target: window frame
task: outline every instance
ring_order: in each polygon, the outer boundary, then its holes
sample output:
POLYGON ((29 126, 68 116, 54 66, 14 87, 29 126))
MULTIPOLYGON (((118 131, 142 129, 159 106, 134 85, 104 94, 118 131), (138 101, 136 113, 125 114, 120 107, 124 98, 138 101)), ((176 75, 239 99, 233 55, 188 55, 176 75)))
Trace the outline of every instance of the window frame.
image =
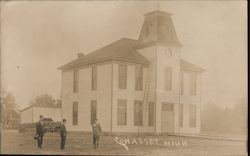
POLYGON ((139 65, 135 66, 135 90, 138 91, 142 91, 143 89, 143 67, 141 66, 137 66, 139 65))
POLYGON ((118 99, 117 102, 117 125, 120 126, 126 126, 127 124, 127 99, 118 99), (124 115, 123 119, 120 119, 119 115, 120 115, 123 113, 119 111, 124 111, 124 115), (119 107, 123 107, 124 109, 125 110, 121 110, 121 108, 119 107))
POLYGON ((143 101, 139 100, 135 100, 134 103, 134 126, 142 126, 143 122, 143 101), (137 107, 141 110, 136 111, 137 106, 136 108, 137 103, 138 105, 142 105, 137 107), (138 116, 138 119, 135 118, 138 116))
POLYGON ((172 87, 173 75, 173 71, 172 67, 166 66, 164 69, 164 90, 167 91, 172 91, 172 87))
POLYGON ((148 105, 149 105, 148 108, 148 126, 154 126, 155 124, 155 103, 153 102, 149 102, 148 105), (152 108, 154 109, 150 109, 150 107, 152 108))
POLYGON ((78 124, 79 110, 79 102, 78 101, 74 101, 73 103, 72 114, 72 124, 73 126, 77 126, 78 124))
POLYGON ((182 127, 183 127, 184 113, 184 104, 182 103, 180 103, 179 108, 179 126, 182 127))
POLYGON ((93 123, 95 118, 97 118, 97 100, 91 100, 91 104, 90 108, 91 106, 90 110, 91 108, 90 113, 90 125, 94 124, 93 123), (94 114, 93 112, 94 110, 94 114))
POLYGON ((79 85, 78 87, 79 83, 79 71, 80 70, 77 69, 73 70, 73 93, 78 93, 78 89, 79 85))
POLYGON ((127 65, 123 64, 119 64, 118 67, 118 88, 121 89, 127 89, 127 65))
POLYGON ((190 95, 195 96, 197 95, 197 79, 198 75, 195 73, 191 73, 190 76, 190 95))
POLYGON ((193 104, 189 104, 189 127, 192 128, 196 128, 197 124, 197 105, 193 104), (192 108, 196 108, 194 109, 194 113, 191 113, 192 109, 192 108), (192 116, 191 114, 192 114, 194 115, 192 116), (192 118, 193 117, 195 118, 192 118), (193 119, 195 120, 192 120, 193 119))
POLYGON ((92 91, 97 90, 97 81, 98 71, 97 66, 94 66, 90 69, 92 69, 91 80, 91 87, 92 91))

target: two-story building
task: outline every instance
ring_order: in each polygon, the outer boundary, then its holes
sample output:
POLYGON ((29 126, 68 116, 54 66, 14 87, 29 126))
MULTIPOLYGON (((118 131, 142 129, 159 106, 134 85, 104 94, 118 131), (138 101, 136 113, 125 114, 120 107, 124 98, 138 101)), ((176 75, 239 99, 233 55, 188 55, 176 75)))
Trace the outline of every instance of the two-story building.
POLYGON ((163 132, 172 133, 200 133, 200 127, 201 84, 201 73, 205 70, 182 59, 180 55, 182 45, 179 40, 175 31, 174 25, 170 14, 162 11, 154 11, 149 13, 145 14, 145 18, 138 40, 123 38, 86 55, 79 53, 77 59, 58 68, 62 71, 62 117, 68 119, 68 130, 73 131, 91 131, 91 124, 94 118, 98 118, 104 132, 150 132, 159 133, 163 132))

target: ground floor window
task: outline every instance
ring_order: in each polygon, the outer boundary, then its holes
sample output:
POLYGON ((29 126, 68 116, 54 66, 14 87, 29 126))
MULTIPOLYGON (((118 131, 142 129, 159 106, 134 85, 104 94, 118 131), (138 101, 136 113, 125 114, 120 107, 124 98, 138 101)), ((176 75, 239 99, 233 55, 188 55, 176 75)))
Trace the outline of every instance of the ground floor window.
POLYGON ((73 125, 77 125, 78 123, 78 102, 73 102, 73 114, 72 112, 73 116, 72 119, 73 119, 72 123, 73 125))
POLYGON ((97 100, 91 100, 91 121, 90 122, 92 126, 93 123, 95 118, 96 120, 97 116, 97 100))
POLYGON ((142 126, 142 125, 143 117, 142 119, 143 115, 143 102, 141 101, 136 100, 134 103, 134 125, 137 126, 142 126))
POLYGON ((196 105, 192 104, 190 104, 189 107, 189 127, 196 127, 196 113, 197 113, 196 109, 196 105))
POLYGON ((182 127, 183 127, 183 106, 182 102, 179 106, 179 126, 182 127))
POLYGON ((155 111, 154 102, 149 102, 148 113, 148 125, 150 126, 154 126, 154 120, 155 112, 154 114, 155 111))
POLYGON ((117 125, 126 125, 127 123, 127 118, 126 120, 127 116, 127 100, 125 99, 118 99, 117 108, 117 125))

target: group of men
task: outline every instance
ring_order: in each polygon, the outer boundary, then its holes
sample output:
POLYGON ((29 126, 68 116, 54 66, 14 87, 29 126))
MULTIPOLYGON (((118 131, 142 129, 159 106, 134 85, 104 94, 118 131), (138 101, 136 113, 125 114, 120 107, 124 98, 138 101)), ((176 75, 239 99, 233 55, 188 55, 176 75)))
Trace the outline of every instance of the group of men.
MULTIPOLYGON (((38 144, 38 148, 41 149, 42 149, 43 137, 46 131, 45 128, 44 123, 44 119, 42 115, 40 115, 39 120, 36 125, 36 132, 35 139, 37 139, 38 144)), ((97 119, 94 119, 94 121, 92 125, 93 135, 93 143, 94 149, 96 149, 100 146, 99 145, 100 136, 102 132, 101 127, 99 123, 97 123, 97 119)), ((66 125, 66 119, 63 119, 60 126, 60 130, 61 144, 61 150, 64 150, 65 148, 67 134, 66 125)))

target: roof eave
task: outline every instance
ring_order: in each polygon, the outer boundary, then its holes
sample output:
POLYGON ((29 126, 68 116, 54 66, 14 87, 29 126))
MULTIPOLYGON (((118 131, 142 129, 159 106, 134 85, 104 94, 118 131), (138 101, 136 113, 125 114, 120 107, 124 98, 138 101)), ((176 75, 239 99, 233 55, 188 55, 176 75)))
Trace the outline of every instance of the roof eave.
POLYGON ((83 63, 76 65, 68 67, 60 67, 60 70, 66 70, 76 68, 78 67, 90 65, 103 62, 115 60, 116 61, 123 61, 127 62, 136 63, 147 65, 151 62, 147 60, 143 61, 145 62, 141 61, 137 61, 128 59, 116 58, 108 58, 104 59, 100 59, 95 61, 84 63, 83 63))

